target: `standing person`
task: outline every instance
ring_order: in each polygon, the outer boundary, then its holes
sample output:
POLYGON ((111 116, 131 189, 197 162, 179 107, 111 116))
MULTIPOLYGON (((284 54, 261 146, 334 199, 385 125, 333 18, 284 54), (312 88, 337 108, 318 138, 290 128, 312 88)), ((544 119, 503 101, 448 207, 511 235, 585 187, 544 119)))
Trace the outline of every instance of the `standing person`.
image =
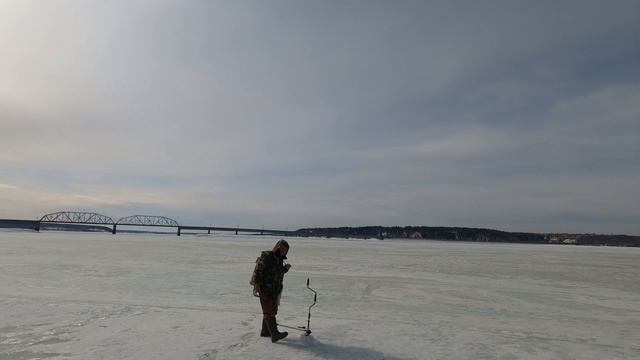
POLYGON ((283 238, 277 242, 272 251, 263 251, 257 260, 252 278, 250 284, 254 286, 254 295, 259 296, 263 314, 261 336, 266 337, 271 337, 271 341, 275 342, 287 336, 288 332, 278 332, 277 327, 276 316, 278 308, 280 297, 283 287, 283 278, 285 273, 289 271, 291 265, 283 263, 289 250, 289 245, 283 238))

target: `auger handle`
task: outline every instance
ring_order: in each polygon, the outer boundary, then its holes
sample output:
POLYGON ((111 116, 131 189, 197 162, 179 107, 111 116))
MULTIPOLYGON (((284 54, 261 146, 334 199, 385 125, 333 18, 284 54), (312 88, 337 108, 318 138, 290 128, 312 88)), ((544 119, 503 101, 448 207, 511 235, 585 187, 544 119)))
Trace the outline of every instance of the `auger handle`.
POLYGON ((307 282, 307 287, 310 291, 314 292, 314 301, 312 305, 310 306, 309 307, 308 317, 307 332, 307 336, 311 333, 310 328, 310 311, 313 306, 315 306, 317 299, 317 292, 311 288, 309 286, 310 280, 308 277, 307 282))

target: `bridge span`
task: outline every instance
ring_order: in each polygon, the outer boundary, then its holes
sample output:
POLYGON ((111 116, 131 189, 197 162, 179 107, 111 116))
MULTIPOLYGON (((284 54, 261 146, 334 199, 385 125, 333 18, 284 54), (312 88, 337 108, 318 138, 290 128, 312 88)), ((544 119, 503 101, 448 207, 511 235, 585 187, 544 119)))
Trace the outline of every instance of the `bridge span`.
POLYGON ((237 236, 239 232, 246 233, 258 233, 261 235, 283 235, 281 236, 289 235, 293 232, 289 231, 264 229, 244 228, 216 227, 206 226, 208 227, 198 226, 180 226, 178 229, 178 236, 180 236, 182 230, 198 230, 207 231, 209 235, 212 230, 215 231, 234 232, 237 236))
POLYGON ((200 226, 180 225, 177 221, 167 217, 162 216, 144 215, 134 215, 121 218, 115 221, 109 216, 91 212, 63 211, 44 215, 35 223, 35 230, 40 231, 42 223, 53 223, 103 225, 112 227, 112 234, 116 234, 118 226, 155 227, 170 227, 177 228, 177 235, 180 236, 183 230, 192 230, 207 231, 209 235, 213 231, 233 232, 237 235, 240 233, 258 233, 262 235, 287 235, 293 233, 289 231, 253 228, 200 226))

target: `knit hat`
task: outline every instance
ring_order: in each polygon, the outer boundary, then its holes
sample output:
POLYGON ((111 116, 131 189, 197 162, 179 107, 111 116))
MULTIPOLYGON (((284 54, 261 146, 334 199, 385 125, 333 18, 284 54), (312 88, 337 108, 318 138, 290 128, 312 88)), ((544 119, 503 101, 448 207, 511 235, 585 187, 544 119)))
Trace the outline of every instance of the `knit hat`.
MULTIPOLYGON (((289 246, 289 245, 286 240, 282 239, 281 238, 276 244, 273 249, 273 251, 277 253, 278 249, 283 248, 285 248, 288 252, 289 246)), ((285 254, 283 257, 283 259, 287 259, 286 255, 286 251, 285 254)))

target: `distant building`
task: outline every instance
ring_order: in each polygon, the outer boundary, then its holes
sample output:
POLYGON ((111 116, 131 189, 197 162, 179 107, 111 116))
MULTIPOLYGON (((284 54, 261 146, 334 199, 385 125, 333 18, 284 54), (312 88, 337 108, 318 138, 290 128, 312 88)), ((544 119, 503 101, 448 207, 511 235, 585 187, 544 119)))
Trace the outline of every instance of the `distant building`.
POLYGON ((556 236, 552 236, 548 238, 548 242, 551 243, 556 243, 554 244, 560 243, 560 239, 556 236))

